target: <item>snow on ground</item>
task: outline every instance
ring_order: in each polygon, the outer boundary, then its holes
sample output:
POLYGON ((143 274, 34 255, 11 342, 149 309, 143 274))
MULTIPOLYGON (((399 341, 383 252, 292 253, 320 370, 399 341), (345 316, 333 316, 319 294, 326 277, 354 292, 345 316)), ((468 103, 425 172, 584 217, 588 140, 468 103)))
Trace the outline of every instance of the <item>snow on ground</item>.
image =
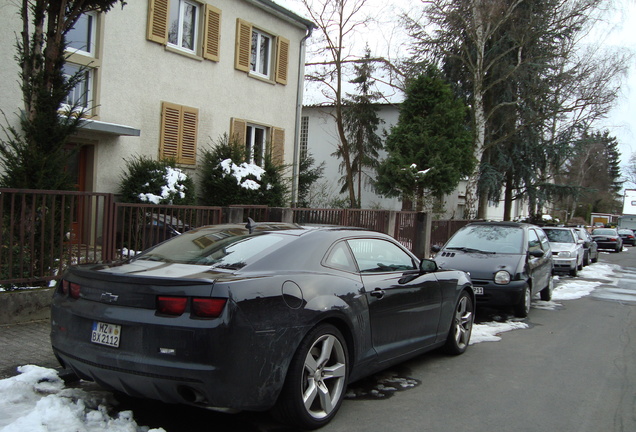
MULTIPOLYGON (((115 400, 110 392, 66 387, 55 370, 32 365, 18 367, 20 374, 0 381, 0 432, 66 432, 70 431, 83 432, 165 432, 163 428, 157 429, 137 425, 131 411, 117 411, 115 400)), ((536 300, 531 304, 533 308, 555 310, 562 306, 559 301, 576 299, 589 295, 596 287, 605 282, 617 267, 601 263, 595 263, 579 272, 580 278, 554 278, 558 285, 554 290, 552 302, 536 300)), ((508 320, 504 322, 490 322, 473 325, 471 344, 501 340, 500 334, 509 331, 528 328, 528 324, 518 320, 508 320)), ((392 379, 382 384, 388 388, 412 387, 415 383, 392 379)))

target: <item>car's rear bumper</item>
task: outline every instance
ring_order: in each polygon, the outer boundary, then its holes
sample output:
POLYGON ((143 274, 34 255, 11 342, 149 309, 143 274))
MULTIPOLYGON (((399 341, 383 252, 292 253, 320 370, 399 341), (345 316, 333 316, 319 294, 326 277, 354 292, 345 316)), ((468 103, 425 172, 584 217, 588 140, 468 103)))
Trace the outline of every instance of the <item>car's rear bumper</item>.
MULTIPOLYGON (((82 379, 93 381, 106 388, 137 397, 154 399, 169 403, 179 403, 236 410, 266 410, 273 406, 281 389, 291 355, 285 348, 271 349, 276 340, 287 340, 290 350, 301 333, 299 329, 289 328, 274 332, 258 334, 248 323, 234 321, 230 329, 227 323, 207 327, 202 320, 200 326, 179 327, 179 318, 175 318, 171 326, 159 325, 153 311, 138 310, 133 323, 116 316, 98 318, 121 327, 121 341, 119 349, 90 342, 93 319, 86 319, 73 312, 71 307, 57 307, 52 309, 52 323, 51 340, 54 353, 62 365, 71 369, 82 379)), ((240 313, 233 311, 234 319, 240 313)), ((98 310, 94 316, 102 316, 98 310)))

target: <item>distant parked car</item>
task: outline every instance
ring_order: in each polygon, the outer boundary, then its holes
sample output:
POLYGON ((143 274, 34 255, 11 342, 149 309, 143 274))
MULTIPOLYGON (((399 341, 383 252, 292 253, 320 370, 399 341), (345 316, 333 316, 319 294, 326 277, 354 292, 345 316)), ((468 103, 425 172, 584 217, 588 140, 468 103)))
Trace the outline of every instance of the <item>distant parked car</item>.
POLYGON ((593 230, 592 237, 597 244, 599 249, 610 249, 616 252, 621 252, 623 246, 623 242, 617 230, 612 228, 598 228, 593 230))
POLYGON ((544 227, 543 230, 549 239, 552 250, 554 265, 554 271, 561 273, 568 273, 572 276, 577 276, 579 270, 583 268, 584 255, 583 240, 579 239, 573 228, 563 227, 544 227))
POLYGON ((630 244, 628 245, 634 246, 636 243, 636 238, 633 230, 629 229, 619 229, 618 232, 619 235, 623 241, 624 246, 625 245, 630 244))
POLYGON ((539 292, 542 300, 551 300, 553 285, 552 273, 553 269, 552 251, 547 237, 539 227, 530 224, 507 222, 480 222, 469 224, 457 231, 443 247, 434 246, 433 251, 437 252, 434 259, 441 268, 463 270, 470 273, 476 294, 477 304, 497 307, 512 306, 516 317, 526 317, 529 313, 532 297, 539 292))
POLYGON ((591 263, 597 263, 599 255, 598 246, 589 233, 586 228, 580 227, 575 227, 574 230, 577 234, 579 238, 584 241, 583 245, 584 253, 583 262, 583 266, 587 266, 591 263))

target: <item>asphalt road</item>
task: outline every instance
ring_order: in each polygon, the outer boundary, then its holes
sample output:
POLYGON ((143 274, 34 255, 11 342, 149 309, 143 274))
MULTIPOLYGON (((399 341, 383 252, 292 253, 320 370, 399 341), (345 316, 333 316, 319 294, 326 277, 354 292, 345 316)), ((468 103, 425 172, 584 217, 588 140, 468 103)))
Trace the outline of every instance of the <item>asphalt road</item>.
MULTIPOLYGON (((343 404, 336 418, 320 431, 326 432, 423 431, 533 432, 541 431, 576 432, 636 432, 636 248, 625 253, 601 255, 600 262, 618 263, 623 269, 604 281, 593 295, 578 300, 558 301, 562 306, 556 310, 532 309, 528 320, 530 328, 504 333, 500 342, 485 342, 472 345, 464 355, 452 358, 434 351, 349 387, 350 396, 343 404), (603 292, 616 295, 599 295, 603 292)), ((133 410, 138 424, 164 428, 167 432, 224 431, 289 431, 293 430, 275 423, 265 414, 245 413, 230 415, 207 412, 199 409, 128 400, 120 408, 133 410)))

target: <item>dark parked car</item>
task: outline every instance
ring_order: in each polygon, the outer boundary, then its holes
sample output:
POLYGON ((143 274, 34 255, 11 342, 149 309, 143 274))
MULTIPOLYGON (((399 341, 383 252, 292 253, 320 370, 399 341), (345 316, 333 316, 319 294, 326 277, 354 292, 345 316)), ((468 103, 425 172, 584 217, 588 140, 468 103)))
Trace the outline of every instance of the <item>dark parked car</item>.
POLYGON ((616 252, 622 252, 623 242, 621 238, 616 229, 610 228, 598 228, 593 230, 592 237, 597 244, 599 249, 610 249, 616 252))
POLYGON ((442 248, 434 248, 437 252, 435 260, 441 268, 463 270, 470 274, 476 293, 477 305, 481 304, 498 307, 505 306, 512 306, 516 315, 520 317, 526 317, 530 309, 532 296, 539 292, 542 299, 547 301, 551 299, 553 287, 553 265, 551 248, 545 233, 538 227, 530 224, 507 222, 480 222, 467 225, 456 232, 442 248))
POLYGON ((589 233, 586 228, 580 227, 575 227, 573 228, 580 240, 583 240, 584 256, 583 261, 583 265, 586 266, 592 263, 597 263, 599 255, 598 246, 589 233))
POLYGON ((627 245, 628 244, 632 246, 634 246, 636 242, 636 238, 634 234, 634 231, 630 229, 619 229, 618 232, 619 235, 623 241, 623 245, 627 245))
POLYGON ((473 320, 475 299, 470 278, 464 271, 441 271, 433 260, 419 260, 388 235, 359 229, 336 227, 303 227, 287 224, 251 224, 245 225, 219 225, 188 231, 148 250, 123 264, 76 266, 67 270, 52 302, 52 349, 62 365, 73 370, 79 377, 130 395, 203 407, 236 410, 269 410, 285 422, 301 428, 317 428, 330 421, 340 406, 348 383, 427 351, 440 347, 453 354, 463 354, 469 343, 473 320))

